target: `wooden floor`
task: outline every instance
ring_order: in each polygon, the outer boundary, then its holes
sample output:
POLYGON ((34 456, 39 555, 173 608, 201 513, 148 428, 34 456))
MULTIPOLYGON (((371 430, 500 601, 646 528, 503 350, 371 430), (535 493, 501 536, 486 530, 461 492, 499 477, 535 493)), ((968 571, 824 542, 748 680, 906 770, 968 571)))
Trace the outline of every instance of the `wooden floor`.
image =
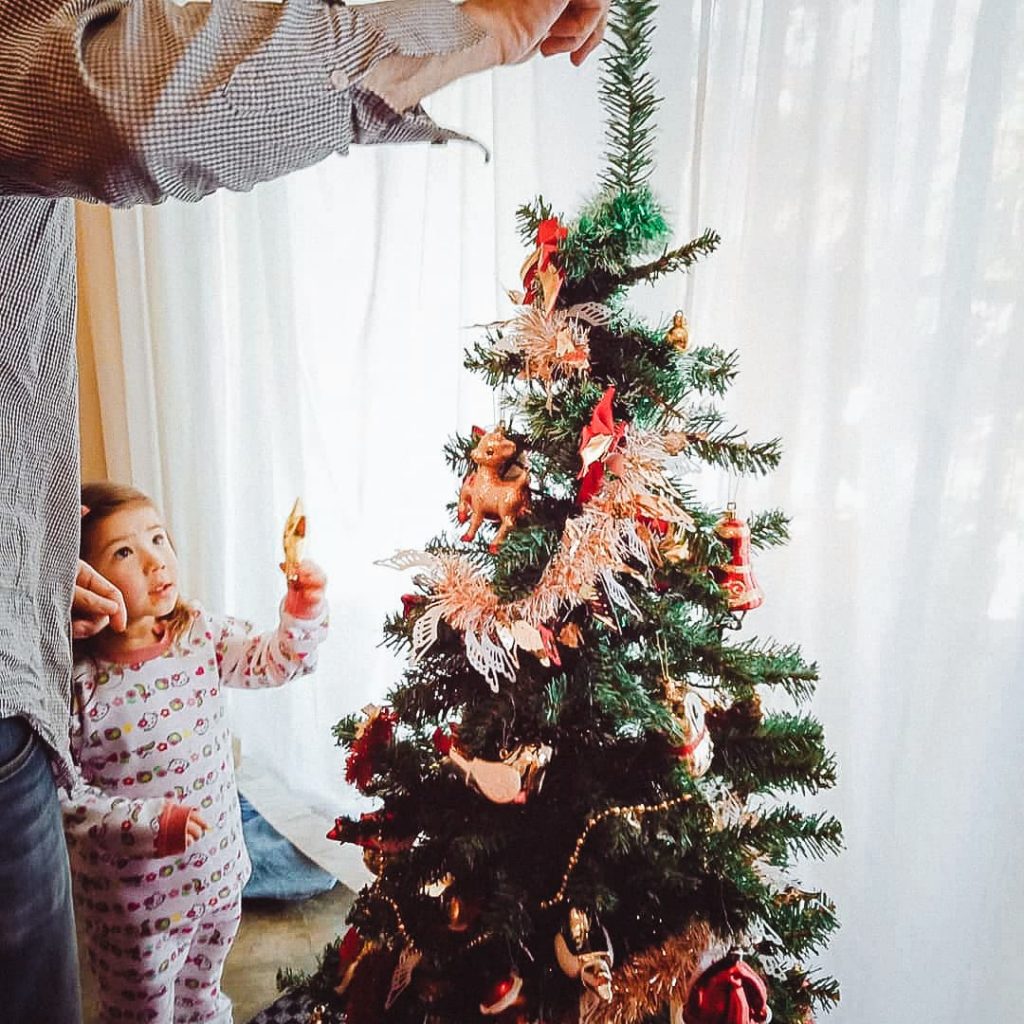
MULTIPOLYGON (((275 977, 279 967, 287 966, 311 971, 324 945, 345 930, 344 919, 353 899, 353 893, 340 883, 329 892, 300 903, 269 901, 248 901, 244 903, 241 927, 225 969, 223 987, 234 1003, 234 1024, 243 1024, 277 997, 275 977)), ((85 962, 81 933, 79 928, 85 1024, 98 1024, 94 981, 85 962)))

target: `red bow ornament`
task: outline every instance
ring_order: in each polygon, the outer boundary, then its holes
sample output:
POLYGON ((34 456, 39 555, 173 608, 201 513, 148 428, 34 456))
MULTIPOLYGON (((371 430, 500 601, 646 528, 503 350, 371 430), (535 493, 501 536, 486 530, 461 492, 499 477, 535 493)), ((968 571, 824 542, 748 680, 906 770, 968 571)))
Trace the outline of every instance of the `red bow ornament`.
POLYGON ((604 480, 606 466, 613 473, 621 473, 621 458, 616 452, 626 433, 626 424, 614 421, 612 408, 615 392, 614 386, 610 386, 594 408, 590 424, 584 427, 581 433, 580 452, 582 467, 579 474, 581 481, 579 499, 581 505, 586 503, 599 491, 604 480))
POLYGON ((369 704, 363 711, 368 717, 357 729, 346 762, 345 779, 359 789, 364 791, 376 772, 378 755, 392 742, 397 715, 389 709, 382 709, 369 704))
POLYGON ((554 308, 564 280, 564 274, 551 259, 557 252, 560 242, 567 237, 568 229, 560 223, 557 218, 550 218, 541 222, 538 227, 536 243, 537 247, 524 263, 521 272, 525 294, 523 300, 524 304, 533 304, 538 297, 537 287, 539 283, 544 302, 544 311, 549 315, 554 308))
POLYGON ((709 967, 693 985, 687 998, 683 1013, 684 1024, 768 1024, 772 1015, 767 1000, 767 990, 763 979, 737 954, 731 954, 709 967))

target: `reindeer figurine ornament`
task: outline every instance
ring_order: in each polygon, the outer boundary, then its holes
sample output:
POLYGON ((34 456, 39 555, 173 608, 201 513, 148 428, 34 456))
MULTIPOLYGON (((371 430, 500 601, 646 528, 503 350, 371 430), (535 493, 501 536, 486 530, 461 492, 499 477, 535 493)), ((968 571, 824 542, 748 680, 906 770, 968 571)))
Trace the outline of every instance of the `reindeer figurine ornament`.
POLYGON ((458 513, 458 522, 470 524, 462 540, 472 542, 485 519, 499 521, 499 528, 489 547, 490 553, 496 553, 519 518, 527 511, 529 502, 529 475, 526 469, 517 463, 518 448, 515 442, 505 436, 503 428, 499 427, 492 431, 481 433, 478 441, 470 456, 476 467, 464 480, 460 494, 458 513))

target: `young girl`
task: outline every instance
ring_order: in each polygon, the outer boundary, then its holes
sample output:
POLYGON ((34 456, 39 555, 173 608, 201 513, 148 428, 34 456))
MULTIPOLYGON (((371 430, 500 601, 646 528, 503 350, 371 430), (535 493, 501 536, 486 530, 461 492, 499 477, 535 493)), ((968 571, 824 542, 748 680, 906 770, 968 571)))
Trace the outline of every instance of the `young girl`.
POLYGON ((129 1022, 231 1024, 231 1003, 219 989, 222 970, 240 921, 240 892, 251 871, 242 833, 222 687, 274 687, 314 670, 317 646, 326 634, 325 576, 307 561, 291 572, 277 630, 254 636, 250 624, 228 617, 216 617, 178 596, 176 555, 157 509, 143 493, 128 487, 103 482, 83 487, 81 557, 120 589, 127 609, 127 628, 119 634, 109 627, 76 648, 73 688, 72 751, 80 770, 81 782, 63 806, 77 899, 83 917, 88 957, 99 984, 102 1024, 129 1022))

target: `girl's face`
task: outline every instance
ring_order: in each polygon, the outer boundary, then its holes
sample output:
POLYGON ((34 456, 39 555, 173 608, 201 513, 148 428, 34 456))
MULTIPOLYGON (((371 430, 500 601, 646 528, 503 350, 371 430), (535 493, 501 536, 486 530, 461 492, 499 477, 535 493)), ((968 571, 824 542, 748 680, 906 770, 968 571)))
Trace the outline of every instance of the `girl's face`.
POLYGON ((178 595, 178 570, 176 557, 158 513, 151 505, 139 503, 121 508, 96 524, 89 544, 88 563, 119 589, 124 597, 129 623, 142 619, 164 616, 173 611, 178 595))

